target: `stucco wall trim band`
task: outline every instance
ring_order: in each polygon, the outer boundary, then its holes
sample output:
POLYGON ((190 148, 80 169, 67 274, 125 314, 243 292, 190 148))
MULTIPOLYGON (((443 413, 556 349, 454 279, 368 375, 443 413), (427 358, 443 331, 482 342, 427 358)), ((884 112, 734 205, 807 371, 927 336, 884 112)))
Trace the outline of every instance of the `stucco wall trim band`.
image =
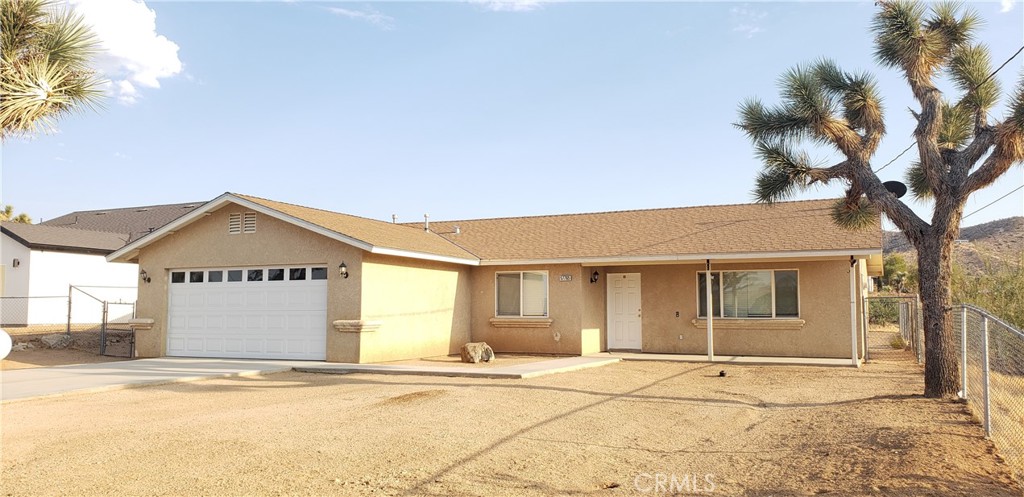
POLYGON ((352 333, 373 332, 378 330, 382 326, 382 322, 378 321, 350 320, 335 320, 332 324, 338 332, 352 333))
POLYGON ((513 318, 491 318, 489 321, 492 326, 498 328, 550 328, 554 320, 550 319, 513 318))

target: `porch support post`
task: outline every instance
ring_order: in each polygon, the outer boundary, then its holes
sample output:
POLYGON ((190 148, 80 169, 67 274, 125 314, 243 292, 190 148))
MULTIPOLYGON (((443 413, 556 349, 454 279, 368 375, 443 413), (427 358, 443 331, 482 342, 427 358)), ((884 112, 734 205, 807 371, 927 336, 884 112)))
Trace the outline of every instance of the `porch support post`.
POLYGON ((708 362, 714 362, 714 350, 713 327, 713 294, 712 289, 713 285, 711 269, 711 262, 709 258, 706 261, 706 299, 707 307, 706 311, 707 339, 708 362))
POLYGON ((851 337, 852 365, 859 368, 858 353, 857 313, 856 310, 857 301, 856 296, 856 270, 857 260, 851 254, 850 259, 850 306, 851 328, 851 337))

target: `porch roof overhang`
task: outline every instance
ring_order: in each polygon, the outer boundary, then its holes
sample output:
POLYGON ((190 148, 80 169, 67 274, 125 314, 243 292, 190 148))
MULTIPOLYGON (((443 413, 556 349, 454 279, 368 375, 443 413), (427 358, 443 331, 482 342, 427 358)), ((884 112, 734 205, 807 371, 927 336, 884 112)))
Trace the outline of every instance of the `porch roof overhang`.
POLYGON ((858 260, 868 260, 870 268, 872 258, 881 261, 881 249, 873 249, 802 251, 780 252, 726 253, 653 255, 639 256, 617 256, 581 258, 518 259, 514 260, 480 260, 480 266, 542 265, 559 264, 579 264, 585 267, 643 265, 704 264, 708 259, 715 263, 759 263, 772 262, 830 260, 848 260, 851 256, 858 260))

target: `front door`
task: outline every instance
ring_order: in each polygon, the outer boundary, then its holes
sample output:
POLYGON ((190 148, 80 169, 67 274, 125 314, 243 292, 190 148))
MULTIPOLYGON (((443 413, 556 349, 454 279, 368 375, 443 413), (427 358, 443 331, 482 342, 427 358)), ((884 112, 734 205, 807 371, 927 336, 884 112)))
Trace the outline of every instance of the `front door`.
POLYGON ((611 273, 607 275, 608 321, 608 349, 642 350, 641 320, 641 286, 639 273, 631 273, 619 274, 611 273))

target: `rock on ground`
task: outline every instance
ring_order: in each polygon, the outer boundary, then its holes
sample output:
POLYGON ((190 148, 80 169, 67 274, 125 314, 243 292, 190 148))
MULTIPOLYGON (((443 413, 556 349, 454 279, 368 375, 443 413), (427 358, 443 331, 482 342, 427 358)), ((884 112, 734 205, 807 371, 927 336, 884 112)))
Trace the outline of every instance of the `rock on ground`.
POLYGON ((72 338, 66 334, 52 334, 43 336, 40 340, 46 347, 53 349, 61 349, 66 348, 72 344, 72 338))
POLYGON ((494 357, 493 349, 485 342, 471 342, 463 345, 461 349, 461 356, 462 362, 471 363, 477 363, 481 361, 490 362, 494 357))

